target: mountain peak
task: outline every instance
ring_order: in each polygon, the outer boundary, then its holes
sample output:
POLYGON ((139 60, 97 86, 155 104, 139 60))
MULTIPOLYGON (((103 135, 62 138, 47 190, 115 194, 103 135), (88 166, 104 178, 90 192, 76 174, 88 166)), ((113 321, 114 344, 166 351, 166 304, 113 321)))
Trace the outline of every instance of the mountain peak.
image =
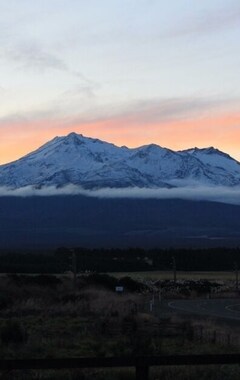
POLYGON ((179 151, 180 152, 186 152, 192 154, 190 153, 201 152, 220 152, 220 151, 212 146, 204 148, 200 148, 196 147, 183 150, 179 151))
POLYGON ((76 132, 72 132, 70 133, 65 137, 64 138, 64 142, 68 142, 73 143, 78 145, 84 143, 84 140, 87 138, 84 138, 84 136, 80 134, 74 133, 76 132))
POLYGON ((79 136, 83 137, 83 135, 82 134, 78 134, 75 132, 71 132, 65 137, 69 138, 74 137, 81 137, 79 136))
POLYGON ((203 152, 207 154, 218 153, 222 153, 221 151, 216 148, 215 148, 212 146, 204 148, 196 148, 195 146, 194 150, 199 152, 203 152))
POLYGON ((216 155, 221 156, 233 161, 238 162, 228 154, 212 146, 205 148, 200 148, 196 147, 181 151, 179 152, 187 153, 196 156, 198 156, 202 154, 205 155, 216 155))

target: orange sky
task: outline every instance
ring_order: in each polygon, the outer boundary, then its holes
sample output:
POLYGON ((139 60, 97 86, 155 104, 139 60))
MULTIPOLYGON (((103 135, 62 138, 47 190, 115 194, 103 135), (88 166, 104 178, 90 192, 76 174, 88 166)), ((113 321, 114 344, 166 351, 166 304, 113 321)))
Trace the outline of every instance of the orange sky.
POLYGON ((58 135, 59 136, 67 134, 73 131, 77 133, 81 133, 86 136, 97 138, 119 145, 125 145, 129 147, 134 147, 146 144, 153 143, 176 150, 179 150, 194 147, 204 147, 213 146, 229 154, 240 161, 240 113, 223 114, 225 115, 212 115, 204 118, 156 123, 139 122, 135 123, 131 121, 129 126, 129 121, 122 118, 107 120, 91 123, 64 124, 60 121, 49 121, 45 120, 36 122, 18 123, 2 128, 0 143, 0 163, 3 164, 14 160, 28 153, 58 135))
POLYGON ((73 131, 120 145, 132 147, 153 143, 177 150, 185 149, 194 146, 202 147, 213 146, 226 152, 240 161, 240 77, 239 73, 240 51, 240 0, 162 1, 120 1, 106 0, 74 1, 8 1, 2 8, 0 14, 1 35, 0 126, 0 164, 12 161, 30 152, 58 135, 65 135, 73 131))

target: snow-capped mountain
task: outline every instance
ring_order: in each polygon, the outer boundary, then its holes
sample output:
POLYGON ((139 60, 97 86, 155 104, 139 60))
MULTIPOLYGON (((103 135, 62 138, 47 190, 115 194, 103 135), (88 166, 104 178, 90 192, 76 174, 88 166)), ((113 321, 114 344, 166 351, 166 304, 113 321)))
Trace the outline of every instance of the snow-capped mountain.
POLYGON ((0 185, 13 189, 31 185, 38 187, 54 185, 60 187, 70 184, 79 185, 86 188, 119 187, 145 187, 150 188, 183 186, 192 183, 203 185, 235 186, 240 184, 240 163, 235 160, 228 155, 214 148, 199 149, 195 148, 177 152, 152 144, 133 149, 125 147, 118 147, 112 144, 96 139, 89 138, 71 132, 69 135, 55 138, 35 151, 13 162, 0 166, 0 185))

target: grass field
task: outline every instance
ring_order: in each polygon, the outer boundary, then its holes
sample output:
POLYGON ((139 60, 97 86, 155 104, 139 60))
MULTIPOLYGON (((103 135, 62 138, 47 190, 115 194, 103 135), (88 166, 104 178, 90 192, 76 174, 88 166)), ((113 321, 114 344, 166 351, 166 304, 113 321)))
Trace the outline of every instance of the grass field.
MULTIPOLYGON (((73 289, 71 274, 55 276, 51 275, 10 275, 0 276, 0 353, 2 359, 45 358, 62 358, 92 356, 104 357, 113 356, 132 356, 184 354, 195 353, 238 353, 238 347, 229 345, 225 346, 216 341, 200 340, 195 338, 193 327, 200 323, 203 329, 210 330, 230 331, 228 326, 216 327, 214 322, 207 320, 190 320, 174 314, 155 315, 147 312, 144 307, 146 303, 146 293, 140 293, 129 289, 124 293, 120 295, 115 292, 115 279, 110 278, 96 274, 78 275, 76 289, 73 289)), ((88 370, 42 371, 11 371, 7 374, 0 371, 0 379, 9 380, 111 380, 135 379, 134 369, 115 370, 111 369, 88 370)), ((199 379, 199 368, 189 367, 176 368, 170 367, 168 368, 151 368, 149 380, 163 379, 167 380, 182 379, 194 380, 199 379)), ((240 376, 240 368, 235 366, 226 367, 211 368, 205 367, 201 369, 201 379, 208 380, 238 380, 240 376)), ((196 279, 200 278, 230 280, 234 278, 234 274, 230 272, 178 272, 179 278, 196 279)), ((118 277, 128 275, 133 278, 160 279, 172 278, 172 272, 152 272, 114 273, 118 277)), ((130 281, 125 279, 126 284, 133 285, 130 281)), ((236 325, 232 334, 237 334, 236 325)), ((175 287, 181 289, 181 285, 175 287)))
MULTIPOLYGON (((234 271, 228 272, 230 271, 222 272, 213 272, 201 271, 197 272, 187 271, 178 271, 177 274, 177 280, 207 280, 212 281, 216 280, 229 281, 235 281, 236 275, 234 271)), ((147 272, 121 272, 109 273, 113 276, 119 278, 124 276, 128 276, 134 279, 138 279, 139 278, 149 280, 173 280, 173 271, 149 271, 147 272)))

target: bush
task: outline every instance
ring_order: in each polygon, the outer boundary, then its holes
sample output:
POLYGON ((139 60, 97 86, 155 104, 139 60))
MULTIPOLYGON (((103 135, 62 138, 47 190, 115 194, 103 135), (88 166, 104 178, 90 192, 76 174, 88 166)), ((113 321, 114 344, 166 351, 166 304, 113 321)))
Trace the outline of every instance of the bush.
POLYGON ((0 294, 0 310, 2 310, 6 308, 10 305, 12 304, 12 300, 9 295, 1 293, 0 294))
POLYGON ((124 276, 126 277, 122 277, 119 281, 119 285, 123 286, 125 288, 129 291, 134 292, 140 292, 148 288, 143 284, 139 282, 135 281, 135 280, 128 276, 124 276))
POLYGON ((134 280, 130 277, 126 276, 119 279, 116 278, 107 274, 101 274, 93 273, 95 274, 90 274, 87 278, 87 283, 89 284, 100 285, 105 288, 114 291, 116 286, 123 286, 125 291, 126 290, 127 290, 131 292, 140 292, 148 288, 145 285, 138 282, 134 280))
POLYGON ((27 285, 47 287, 56 287, 56 286, 61 284, 62 282, 60 279, 53 275, 24 275, 12 274, 7 277, 15 284, 19 286, 25 286, 27 285))
POLYGON ((96 274, 90 274, 87 278, 87 283, 89 284, 98 285, 110 290, 112 290, 114 291, 116 286, 118 285, 118 281, 115 277, 105 274, 100 274, 94 273, 96 274))
POLYGON ((28 337, 26 332, 20 324, 19 322, 10 320, 6 322, 5 326, 2 328, 1 333, 1 340, 3 344, 7 345, 12 343, 17 344, 21 344, 25 342, 26 342, 28 337))

